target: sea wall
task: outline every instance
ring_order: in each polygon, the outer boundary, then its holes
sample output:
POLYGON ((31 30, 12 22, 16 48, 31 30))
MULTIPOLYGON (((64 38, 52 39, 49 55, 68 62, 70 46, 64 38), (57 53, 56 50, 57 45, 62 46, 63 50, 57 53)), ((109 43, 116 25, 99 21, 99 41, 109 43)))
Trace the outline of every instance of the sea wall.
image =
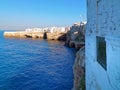
POLYGON ((4 32, 4 37, 15 38, 35 38, 33 39, 38 38, 52 40, 66 40, 66 37, 67 29, 63 27, 52 27, 50 28, 39 28, 27 29, 24 31, 9 32, 4 32))

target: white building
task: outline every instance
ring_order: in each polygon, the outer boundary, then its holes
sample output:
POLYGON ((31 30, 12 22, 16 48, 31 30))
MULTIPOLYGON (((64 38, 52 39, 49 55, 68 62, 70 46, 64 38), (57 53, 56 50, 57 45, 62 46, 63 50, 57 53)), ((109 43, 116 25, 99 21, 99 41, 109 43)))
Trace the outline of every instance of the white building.
POLYGON ((86 40, 86 80, 86 90, 120 90, 120 0, 87 0, 87 11, 88 9, 87 21, 86 40))
POLYGON ((29 29, 29 28, 24 30, 27 32, 51 32, 49 33, 58 32, 65 33, 66 32, 66 28, 64 27, 48 27, 44 28, 35 28, 29 29))
POLYGON ((32 31, 32 29, 28 28, 24 30, 27 32, 32 31))

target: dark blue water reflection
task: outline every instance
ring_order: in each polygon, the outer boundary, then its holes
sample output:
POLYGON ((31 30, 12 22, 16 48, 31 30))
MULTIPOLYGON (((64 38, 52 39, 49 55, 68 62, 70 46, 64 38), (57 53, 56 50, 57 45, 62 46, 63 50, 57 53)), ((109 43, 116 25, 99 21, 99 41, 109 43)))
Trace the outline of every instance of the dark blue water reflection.
POLYGON ((3 33, 4 32, 0 31, 0 90, 71 90, 71 89, 73 86, 73 73, 72 68, 74 60, 74 50, 66 47, 64 47, 62 42, 52 41, 41 40, 23 39, 15 39, 3 38, 3 33))

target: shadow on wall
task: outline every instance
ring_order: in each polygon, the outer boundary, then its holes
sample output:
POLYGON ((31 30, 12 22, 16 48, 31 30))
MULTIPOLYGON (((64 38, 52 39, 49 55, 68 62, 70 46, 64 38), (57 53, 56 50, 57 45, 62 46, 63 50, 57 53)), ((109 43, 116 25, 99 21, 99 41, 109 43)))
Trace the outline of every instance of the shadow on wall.
POLYGON ((44 32, 43 39, 47 39, 47 34, 48 33, 44 32))

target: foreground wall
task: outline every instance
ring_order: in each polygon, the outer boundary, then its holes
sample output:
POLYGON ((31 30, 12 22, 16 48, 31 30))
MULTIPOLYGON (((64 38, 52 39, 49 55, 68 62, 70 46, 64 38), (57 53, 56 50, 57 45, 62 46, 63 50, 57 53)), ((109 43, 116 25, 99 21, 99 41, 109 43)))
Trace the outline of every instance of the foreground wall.
POLYGON ((87 17, 88 23, 87 21, 86 39, 85 47, 86 47, 85 53, 86 63, 86 90, 120 90, 120 4, 120 0, 99 0, 87 0, 87 8, 88 12, 87 17), (106 51, 106 63, 105 67, 102 66, 98 61, 98 60, 97 56, 99 51, 98 52, 97 45, 97 37, 101 37, 105 38, 106 48, 105 53, 106 51))

